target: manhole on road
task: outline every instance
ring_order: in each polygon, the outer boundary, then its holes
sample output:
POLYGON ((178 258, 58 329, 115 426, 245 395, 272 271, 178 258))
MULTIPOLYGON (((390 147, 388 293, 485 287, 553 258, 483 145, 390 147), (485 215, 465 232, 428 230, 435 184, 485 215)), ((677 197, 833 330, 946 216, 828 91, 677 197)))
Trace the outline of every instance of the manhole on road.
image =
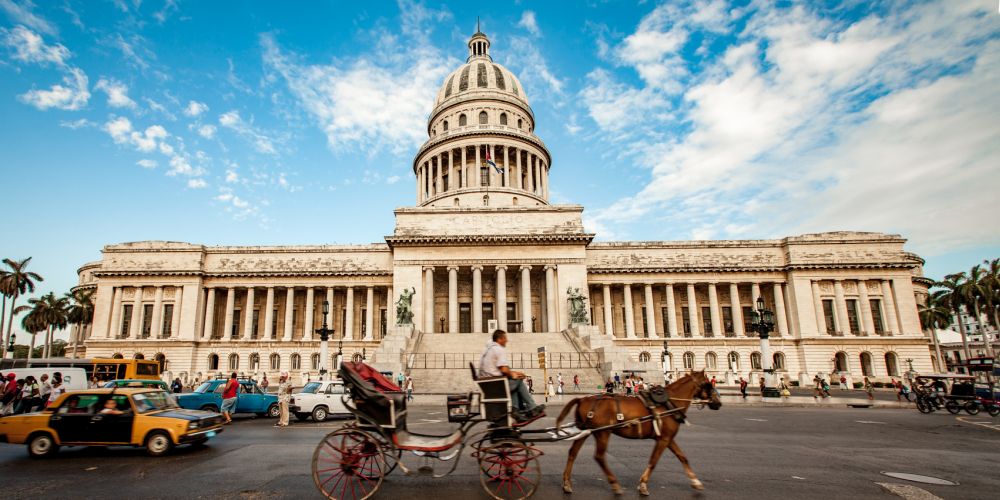
POLYGON ((940 478, 929 476, 908 473, 896 472, 890 472, 882 471, 881 474, 891 477, 904 480, 926 484, 943 485, 953 486, 958 485, 958 483, 940 478))

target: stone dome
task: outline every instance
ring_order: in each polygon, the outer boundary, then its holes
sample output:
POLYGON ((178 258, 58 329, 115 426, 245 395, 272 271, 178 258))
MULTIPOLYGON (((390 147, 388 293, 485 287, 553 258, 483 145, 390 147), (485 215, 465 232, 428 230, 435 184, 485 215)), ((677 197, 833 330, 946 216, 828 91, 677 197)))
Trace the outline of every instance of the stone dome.
POLYGON ((493 61, 489 53, 490 42, 484 33, 476 32, 468 42, 469 54, 466 63, 452 72, 446 77, 434 103, 435 110, 444 103, 451 101, 457 102, 463 100, 463 97, 480 97, 483 91, 494 92, 516 99, 522 103, 526 109, 530 109, 528 100, 520 81, 513 73, 501 65, 493 61))

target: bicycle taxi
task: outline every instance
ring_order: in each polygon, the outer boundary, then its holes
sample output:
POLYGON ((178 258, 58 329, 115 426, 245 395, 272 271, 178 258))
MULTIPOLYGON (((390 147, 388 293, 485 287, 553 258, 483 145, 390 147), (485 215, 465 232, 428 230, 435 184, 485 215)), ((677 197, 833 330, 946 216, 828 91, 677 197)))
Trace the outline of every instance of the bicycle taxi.
POLYGON ((921 413, 930 413, 942 408, 956 415, 964 409, 971 414, 978 413, 978 408, 975 390, 975 375, 950 374, 931 374, 917 376, 914 380, 913 389, 917 396, 916 406, 921 413), (968 408, 973 408, 971 412, 968 408))

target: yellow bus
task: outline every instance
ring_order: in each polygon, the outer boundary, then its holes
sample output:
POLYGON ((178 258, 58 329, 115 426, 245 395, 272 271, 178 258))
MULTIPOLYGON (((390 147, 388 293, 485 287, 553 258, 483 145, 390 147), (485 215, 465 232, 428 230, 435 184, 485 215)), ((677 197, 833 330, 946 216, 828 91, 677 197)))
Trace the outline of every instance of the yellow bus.
MULTIPOLYGON (((121 379, 141 379, 160 380, 160 363, 155 360, 133 359, 96 358, 88 359, 52 358, 40 358, 27 360, 13 360, 19 365, 34 368, 41 368, 76 367, 83 368, 86 372, 89 380, 95 377, 100 382, 121 379)), ((8 369, 17 367, 11 365, 8 369)))

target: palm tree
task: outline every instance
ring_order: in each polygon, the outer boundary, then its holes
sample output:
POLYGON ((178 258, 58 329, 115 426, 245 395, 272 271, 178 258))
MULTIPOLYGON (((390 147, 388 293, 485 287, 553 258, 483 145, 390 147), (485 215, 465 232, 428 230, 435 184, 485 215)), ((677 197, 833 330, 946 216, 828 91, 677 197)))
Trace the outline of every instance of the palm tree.
POLYGON ((51 344, 55 329, 64 329, 68 324, 68 315, 69 301, 64 297, 57 297, 51 292, 38 298, 33 298, 29 299, 30 308, 29 315, 33 317, 30 323, 32 327, 42 327, 42 331, 47 329, 43 351, 43 357, 46 358, 50 356, 51 344))
POLYGON ((35 313, 34 309, 31 306, 23 305, 12 310, 13 315, 21 314, 23 312, 27 312, 22 319, 21 325, 24 330, 32 335, 29 349, 26 357, 29 361, 32 357, 37 333, 45 331, 47 327, 44 322, 41 316, 35 313))
POLYGON ((936 282, 934 286, 944 288, 940 298, 952 311, 956 320, 958 321, 959 331, 963 346, 964 355, 967 361, 971 356, 964 324, 961 320, 961 310, 966 305, 964 296, 962 292, 962 286, 967 277, 963 271, 945 276, 943 281, 936 282))
POLYGON ((982 321, 983 316, 981 307, 987 294, 986 289, 987 286, 984 273, 980 265, 975 265, 970 270, 965 281, 961 286, 961 292, 964 297, 967 308, 974 317, 982 332, 986 351, 986 355, 992 357, 993 353, 992 347, 982 321))
POLYGON ((32 259, 29 257, 19 261, 6 258, 2 261, 9 269, 8 273, 4 281, 4 293, 8 293, 12 297, 11 304, 11 309, 6 326, 7 330, 5 338, 0 344, 0 355, 2 355, 3 350, 10 339, 15 312, 17 299, 21 295, 34 292, 36 282, 45 281, 42 277, 36 273, 25 270, 32 259))
POLYGON ((94 311, 93 297, 94 289, 77 289, 66 294, 65 299, 70 302, 67 312, 67 318, 69 322, 77 326, 76 333, 73 337, 73 358, 77 357, 77 348, 83 329, 92 322, 94 311))
POLYGON ((939 290, 932 293, 928 296, 927 303, 918 305, 918 313, 920 322, 923 329, 928 332, 933 340, 936 355, 937 365, 937 369, 941 371, 946 371, 947 369, 943 359, 936 331, 939 329, 946 329, 952 324, 952 314, 950 309, 944 298, 947 293, 945 290, 939 290))
MULTIPOLYGON (((12 288, 10 287, 9 272, 4 269, 0 269, 0 296, 2 296, 2 311, 0 311, 0 344, 3 344, 3 336, 4 326, 6 322, 6 315, 7 298, 12 295, 12 288)), ((0 346, 0 359, 3 359, 3 350, 6 346, 0 346)))
POLYGON ((991 320, 996 331, 1000 332, 1000 311, 997 310, 1000 308, 1000 258, 997 259, 987 260, 983 263, 986 269, 983 277, 984 285, 984 305, 988 315, 991 320))

